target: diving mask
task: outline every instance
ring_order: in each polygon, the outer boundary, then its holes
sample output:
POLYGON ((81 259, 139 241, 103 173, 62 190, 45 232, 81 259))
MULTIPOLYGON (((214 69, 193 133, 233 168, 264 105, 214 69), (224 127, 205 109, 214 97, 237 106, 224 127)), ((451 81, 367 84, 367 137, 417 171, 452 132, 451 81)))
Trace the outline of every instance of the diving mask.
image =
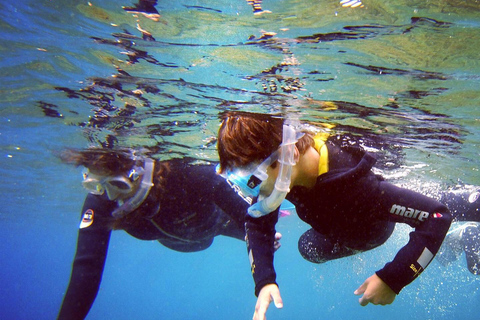
POLYGON ((104 176, 92 173, 87 168, 83 172, 83 181, 81 185, 91 193, 97 195, 101 195, 106 192, 109 199, 112 200, 116 200, 123 195, 127 195, 131 193, 134 188, 134 183, 143 173, 143 168, 139 167, 134 167, 128 174, 128 176, 123 175, 113 176, 104 176))
POLYGON ((279 149, 274 152, 259 165, 253 164, 247 167, 237 168, 222 175, 236 191, 240 195, 251 205, 254 197, 259 197, 260 188, 260 184, 268 178, 267 168, 277 161, 280 163, 279 173, 276 180, 273 192, 267 197, 259 198, 258 202, 249 207, 248 214, 253 217, 258 217, 263 216, 273 211, 279 207, 285 200, 286 195, 289 191, 292 167, 295 165, 294 157, 295 143, 305 134, 302 132, 296 132, 293 126, 284 124, 283 131, 282 143, 279 149))
POLYGON ((143 160, 143 167, 136 166, 125 176, 121 175, 113 177, 106 177, 94 174, 86 170, 83 174, 84 180, 82 184, 91 193, 100 195, 106 192, 109 199, 113 201, 117 200, 120 206, 111 213, 116 218, 120 218, 137 209, 147 197, 153 185, 153 176, 155 164, 155 160, 148 158, 140 158, 139 160, 143 160), (131 195, 135 188, 134 183, 139 179, 138 188, 132 196, 131 195), (126 196, 122 199, 118 198, 123 195, 126 196))
MULTIPOLYGON (((253 198, 258 197, 260 189, 260 184, 268 178, 267 169, 271 165, 278 160, 279 152, 278 150, 273 153, 265 160, 260 164, 253 164, 247 167, 237 168, 233 170, 227 170, 225 174, 220 174, 225 178, 232 188, 234 188, 238 194, 250 204, 253 202, 253 198)), ((219 166, 217 166, 217 172, 219 172, 219 166)))

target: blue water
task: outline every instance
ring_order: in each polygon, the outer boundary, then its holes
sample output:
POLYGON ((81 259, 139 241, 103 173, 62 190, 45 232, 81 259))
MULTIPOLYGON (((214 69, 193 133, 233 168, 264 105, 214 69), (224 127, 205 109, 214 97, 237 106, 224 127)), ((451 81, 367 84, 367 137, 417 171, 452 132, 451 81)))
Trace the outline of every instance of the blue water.
MULTIPOLYGON (((159 1, 156 7, 160 14, 158 21, 123 10, 121 6, 134 6, 133 1, 74 1, 21 0, 0 2, 0 190, 5 199, 0 214, 0 319, 55 319, 68 283, 75 246, 79 216, 85 193, 80 184, 80 170, 61 164, 53 153, 66 147, 109 146, 149 147, 161 160, 188 155, 205 160, 217 160, 214 138, 218 127, 218 114, 226 110, 281 112, 318 126, 333 125, 335 130, 364 136, 367 142, 382 141, 386 158, 402 165, 389 166, 387 160, 378 169, 391 180, 424 191, 463 184, 480 185, 479 159, 480 123, 480 5, 478 1, 443 0, 423 1, 365 1, 363 8, 342 8, 337 1, 263 0, 263 7, 272 12, 255 16, 246 1, 159 1), (272 37, 261 39, 263 31, 275 33, 272 37), (142 37, 142 29, 151 35, 142 37)), ((171 251, 154 242, 136 240, 119 230, 113 233, 101 288, 87 319, 251 319, 256 301, 244 243, 219 237, 207 251, 188 254, 171 251)), ((267 319, 479 319, 480 279, 467 272, 463 259, 446 268, 434 261, 418 280, 404 289, 392 305, 360 307, 353 292, 372 273, 383 266, 407 240, 409 229, 400 226, 386 245, 367 253, 317 266, 306 262, 297 253, 297 238, 308 228, 295 215, 280 220, 278 230, 283 234, 282 247, 275 258, 284 307, 281 311, 270 306, 267 319)))

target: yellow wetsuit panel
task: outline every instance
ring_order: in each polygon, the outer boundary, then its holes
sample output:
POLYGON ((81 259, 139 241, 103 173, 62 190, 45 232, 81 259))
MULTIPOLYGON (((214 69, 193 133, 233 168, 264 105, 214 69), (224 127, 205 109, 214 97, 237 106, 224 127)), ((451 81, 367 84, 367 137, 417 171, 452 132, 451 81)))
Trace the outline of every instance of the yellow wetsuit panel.
POLYGON ((317 133, 314 137, 315 146, 313 147, 316 149, 320 156, 318 171, 319 176, 320 175, 325 173, 329 171, 328 161, 328 150, 326 144, 325 145, 327 138, 328 140, 329 134, 327 133, 317 133))

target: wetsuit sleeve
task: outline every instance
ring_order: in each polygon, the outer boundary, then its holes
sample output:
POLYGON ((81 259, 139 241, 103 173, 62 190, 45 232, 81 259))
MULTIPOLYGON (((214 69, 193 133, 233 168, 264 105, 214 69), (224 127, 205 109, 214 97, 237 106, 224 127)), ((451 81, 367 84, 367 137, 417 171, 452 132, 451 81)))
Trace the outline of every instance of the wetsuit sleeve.
POLYGON ((278 209, 273 212, 265 216, 257 218, 253 218, 247 214, 245 218, 245 225, 247 245, 247 249, 250 262, 252 275, 255 283, 255 295, 257 296, 262 288, 268 284, 276 284, 276 275, 273 262, 274 258, 275 225, 278 220, 278 209))
POLYGON ((83 208, 80 228, 78 234, 76 254, 73 263, 70 281, 58 317, 59 320, 67 320, 84 319, 88 313, 96 297, 100 284, 104 267, 111 231, 109 224, 111 213, 116 204, 101 197, 89 194, 86 199, 83 208))
POLYGON ((241 240, 245 240, 245 214, 249 206, 248 202, 238 195, 234 188, 229 185, 225 179, 219 176, 215 177, 218 181, 215 187, 214 196, 214 202, 229 218, 228 225, 223 227, 221 234, 227 236, 233 237, 241 240))
POLYGON ((398 252, 392 262, 387 263, 382 269, 375 273, 397 294, 407 285, 413 281, 426 268, 438 251, 443 241, 451 223, 452 218, 447 208, 443 205, 429 198, 408 191, 406 198, 414 199, 411 208, 394 204, 389 211, 389 216, 392 221, 406 223, 415 228, 410 234, 408 243, 402 248, 398 252), (424 211, 413 209, 416 206, 421 207, 422 201, 424 204, 424 211))

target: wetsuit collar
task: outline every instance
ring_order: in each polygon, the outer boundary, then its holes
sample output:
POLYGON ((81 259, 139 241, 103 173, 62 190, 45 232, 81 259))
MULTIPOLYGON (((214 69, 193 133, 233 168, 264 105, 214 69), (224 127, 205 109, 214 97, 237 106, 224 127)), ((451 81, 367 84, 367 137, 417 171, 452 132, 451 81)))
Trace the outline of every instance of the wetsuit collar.
POLYGON ((318 175, 321 175, 329 171, 328 156, 328 150, 326 144, 326 142, 329 136, 329 134, 325 133, 319 133, 315 135, 313 139, 315 144, 314 148, 316 149, 320 156, 318 170, 318 175))

